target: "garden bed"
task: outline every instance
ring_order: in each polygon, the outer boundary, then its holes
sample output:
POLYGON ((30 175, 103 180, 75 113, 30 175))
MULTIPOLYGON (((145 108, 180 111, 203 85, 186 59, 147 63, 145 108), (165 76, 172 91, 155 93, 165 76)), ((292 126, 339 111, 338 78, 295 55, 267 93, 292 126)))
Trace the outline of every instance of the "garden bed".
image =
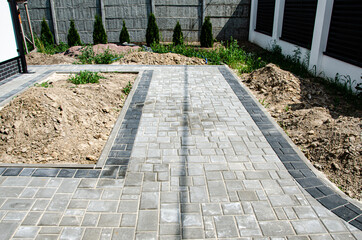
POLYGON ((53 164, 95 164, 119 115, 127 96, 122 90, 129 82, 133 83, 136 78, 136 74, 102 73, 105 79, 99 79, 100 83, 76 85, 67 81, 69 74, 57 74, 52 76, 43 84, 32 87, 4 107, 0 112, 0 163, 53 164))

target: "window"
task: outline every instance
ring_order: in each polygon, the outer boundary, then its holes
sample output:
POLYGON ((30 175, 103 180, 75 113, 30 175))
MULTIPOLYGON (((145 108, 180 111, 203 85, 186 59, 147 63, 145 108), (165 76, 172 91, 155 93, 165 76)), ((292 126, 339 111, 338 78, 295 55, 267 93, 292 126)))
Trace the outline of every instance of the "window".
POLYGON ((300 46, 306 48, 310 49, 312 41, 313 35, 316 12, 317 4, 317 0, 286 0, 285 4, 283 24, 282 33, 281 39, 286 41, 300 46))
POLYGON ((258 3, 257 15, 256 28, 255 30, 262 33, 272 36, 274 18, 275 0, 259 0, 258 3))
POLYGON ((326 52, 325 54, 330 56, 355 65, 362 67, 362 0, 334 0, 334 3, 328 39, 326 52))

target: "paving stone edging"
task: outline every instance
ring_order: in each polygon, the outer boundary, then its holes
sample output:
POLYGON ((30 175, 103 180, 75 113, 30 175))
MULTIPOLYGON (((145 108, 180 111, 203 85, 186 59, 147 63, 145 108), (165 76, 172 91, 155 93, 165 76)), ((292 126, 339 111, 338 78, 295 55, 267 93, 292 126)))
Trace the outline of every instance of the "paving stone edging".
POLYGON ((324 206, 338 216, 360 230, 362 230, 362 210, 354 204, 342 197, 321 180, 316 175, 311 169, 299 155, 296 150, 295 147, 288 142, 280 131, 272 122, 273 120, 265 113, 242 85, 235 75, 231 71, 227 66, 220 66, 219 70, 245 108, 261 131, 288 171, 299 184, 313 197, 324 206))

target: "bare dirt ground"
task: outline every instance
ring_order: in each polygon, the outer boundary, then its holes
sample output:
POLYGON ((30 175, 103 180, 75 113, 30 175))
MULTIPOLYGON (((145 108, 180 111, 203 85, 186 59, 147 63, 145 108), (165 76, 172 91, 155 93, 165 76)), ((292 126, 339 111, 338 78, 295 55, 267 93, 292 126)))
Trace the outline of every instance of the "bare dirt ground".
POLYGON ((61 164, 92 164, 96 163, 124 103, 126 97, 122 90, 130 80, 131 84, 135 80, 136 74, 101 73, 107 79, 100 79, 100 84, 93 84, 75 85, 67 81, 69 75, 59 75, 48 79, 49 87, 32 87, 14 100, 0 111, 0 159, 2 163, 19 163, 36 164, 40 163, 61 164))
POLYGON ((49 55, 33 51, 26 55, 26 59, 27 65, 46 65, 65 64, 72 64, 78 61, 74 58, 69 56, 65 56, 65 55, 61 53, 52 55, 49 55))
POLYGON ((178 54, 172 53, 164 53, 164 54, 145 52, 133 52, 128 54, 118 62, 121 64, 125 64, 152 65, 204 65, 206 64, 204 60, 202 59, 193 57, 193 58, 183 56, 178 54))
POLYGON ((317 169, 325 173, 329 179, 333 182, 349 196, 361 200, 362 198, 362 138, 362 111, 351 104, 343 100, 343 97, 331 94, 324 86, 312 79, 302 79, 295 76, 289 72, 283 70, 272 64, 270 64, 265 67, 257 70, 249 74, 242 74, 242 80, 265 107, 294 142, 317 169), (336 104, 336 99, 340 99, 340 103, 336 104))

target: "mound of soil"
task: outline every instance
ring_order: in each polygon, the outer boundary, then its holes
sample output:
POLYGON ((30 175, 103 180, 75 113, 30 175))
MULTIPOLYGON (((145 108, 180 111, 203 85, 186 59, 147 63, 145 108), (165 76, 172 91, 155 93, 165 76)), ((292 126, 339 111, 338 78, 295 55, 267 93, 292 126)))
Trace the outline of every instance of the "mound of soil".
POLYGON ((133 83, 136 74, 105 73, 103 75, 107 79, 100 79, 100 84, 93 84, 75 85, 67 81, 68 75, 62 75, 60 80, 53 78, 48 79, 49 87, 32 87, 14 100, 0 111, 0 163, 22 163, 35 164, 40 163, 63 164, 89 164, 96 163, 124 103, 126 96, 121 90, 129 81, 133 83))
MULTIPOLYGON (((93 51, 97 54, 103 53, 106 49, 108 49, 113 53, 119 54, 123 54, 123 55, 128 53, 130 52, 137 51, 141 48, 138 46, 132 46, 134 47, 128 46, 121 46, 113 43, 110 43, 106 44, 98 44, 93 46, 93 51)), ((85 48, 81 46, 73 46, 66 51, 65 50, 64 55, 75 57, 81 54, 81 50, 85 48)))
POLYGON ((77 61, 75 58, 63 55, 62 53, 51 55, 49 55, 37 52, 33 51, 35 52, 31 52, 26 55, 26 61, 28 65, 45 65, 64 64, 72 64, 77 61))
POLYGON ((121 64, 126 64, 149 65, 205 65, 205 61, 203 59, 195 58, 196 57, 191 58, 183 56, 178 54, 172 53, 167 53, 163 54, 146 52, 133 52, 124 56, 119 62, 121 64))
POLYGON ((344 191, 348 196, 361 200, 362 196, 362 142, 361 138, 362 132, 362 126, 361 122, 362 112, 350 103, 343 100, 343 97, 337 96, 329 91, 321 84, 314 79, 302 79, 286 71, 282 70, 273 64, 270 64, 265 67, 257 70, 249 74, 245 74, 241 76, 244 83, 250 88, 253 93, 272 115, 279 124, 317 169, 324 172, 328 178, 344 191), (335 99, 339 99, 339 105, 335 105, 335 99))

